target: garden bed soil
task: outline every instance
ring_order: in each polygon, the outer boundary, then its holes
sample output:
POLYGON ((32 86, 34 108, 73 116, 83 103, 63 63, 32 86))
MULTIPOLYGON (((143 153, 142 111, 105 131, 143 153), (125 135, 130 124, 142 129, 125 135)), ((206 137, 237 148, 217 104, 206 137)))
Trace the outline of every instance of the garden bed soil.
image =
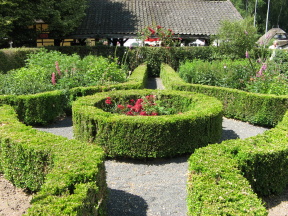
POLYGON ((32 195, 25 192, 23 189, 17 188, 0 174, 0 216, 20 216, 25 213, 30 206, 30 202, 32 198, 32 195))

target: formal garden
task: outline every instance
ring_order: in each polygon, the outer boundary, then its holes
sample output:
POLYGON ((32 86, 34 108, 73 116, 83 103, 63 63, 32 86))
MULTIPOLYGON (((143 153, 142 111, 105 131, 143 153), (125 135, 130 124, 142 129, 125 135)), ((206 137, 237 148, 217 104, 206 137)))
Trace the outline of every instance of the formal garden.
MULTIPOLYGON (((180 47, 171 46, 130 48, 101 46, 91 47, 61 47, 0 49, 0 163, 0 172, 15 185, 34 193, 27 215, 106 215, 107 189, 105 167, 104 163, 106 158, 129 158, 141 160, 174 157, 185 154, 191 155, 188 160, 187 199, 188 215, 268 215, 262 197, 283 192, 288 182, 288 131, 288 53, 284 50, 273 51, 251 45, 250 49, 245 48, 241 43, 232 46, 180 47), (222 131, 222 116, 272 128, 264 134, 245 139, 230 140, 219 143, 222 131), (33 129, 34 125, 47 125, 64 116, 72 116, 73 121, 74 139, 70 140, 65 138, 33 129), (144 89, 148 77, 160 77, 166 90, 144 89)), ((250 40, 247 28, 242 34, 238 41, 250 40)))

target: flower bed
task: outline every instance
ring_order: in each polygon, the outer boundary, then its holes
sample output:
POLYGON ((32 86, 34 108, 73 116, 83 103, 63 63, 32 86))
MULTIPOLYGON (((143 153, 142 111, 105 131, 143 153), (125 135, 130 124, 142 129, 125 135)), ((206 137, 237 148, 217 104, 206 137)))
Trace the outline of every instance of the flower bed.
POLYGON ((80 140, 98 143, 101 145, 108 156, 113 157, 150 158, 173 156, 186 153, 191 153, 197 148, 205 146, 209 143, 215 143, 219 141, 222 133, 222 104, 216 99, 200 94, 175 91, 137 90, 121 91, 105 92, 81 98, 72 104, 74 137, 80 140), (112 113, 107 108, 107 100, 115 101, 114 106, 118 106, 123 101, 136 100, 144 96, 150 96, 154 95, 167 105, 167 110, 173 107, 176 114, 148 116, 139 115, 135 116, 112 113))

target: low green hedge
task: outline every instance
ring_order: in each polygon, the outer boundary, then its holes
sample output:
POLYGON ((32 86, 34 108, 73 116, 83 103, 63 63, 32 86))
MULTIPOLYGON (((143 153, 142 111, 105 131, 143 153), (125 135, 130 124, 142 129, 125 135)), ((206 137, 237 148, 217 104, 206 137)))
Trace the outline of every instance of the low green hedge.
POLYGON ((197 84, 189 84, 184 82, 179 76, 169 65, 163 64, 161 67, 161 71, 160 75, 163 83, 166 89, 176 90, 189 91, 206 94, 215 97, 221 101, 224 107, 224 115, 229 118, 237 119, 259 125, 266 126, 274 127, 279 122, 280 122, 287 109, 288 105, 288 95, 284 96, 268 95, 253 93, 246 92, 239 90, 227 88, 201 85, 197 84))
POLYGON ((133 72, 129 78, 127 82, 113 85, 105 86, 82 87, 74 88, 68 91, 64 91, 59 90, 29 95, 22 95, 18 96, 12 95, 0 95, 0 104, 8 104, 14 107, 18 115, 20 121, 22 121, 26 124, 31 125, 44 125, 48 124, 52 122, 59 116, 66 114, 71 114, 71 102, 79 97, 87 95, 95 94, 97 92, 110 91, 118 89, 125 89, 144 88, 147 76, 147 66, 144 64, 137 67, 133 72))
POLYGON ((18 187, 25 188, 36 193, 31 202, 32 206, 29 209, 27 215, 106 215, 106 210, 107 187, 106 182, 104 160, 104 152, 99 146, 68 139, 48 133, 38 131, 19 122, 15 113, 12 107, 7 105, 0 105, 0 172, 4 173, 5 178, 9 180, 18 187))
POLYGON ((72 106, 73 116, 73 123, 74 137, 79 140, 99 143, 103 148, 107 155, 113 157, 150 158, 173 156, 185 153, 191 153, 197 148, 205 146, 209 143, 215 143, 220 140, 222 133, 222 106, 220 102, 214 98, 209 97, 202 94, 190 93, 178 91, 134 90, 126 90, 124 91, 117 91, 98 93, 92 96, 83 97, 74 102, 72 106), (140 98, 147 95, 160 95, 174 100, 173 106, 177 106, 176 103, 181 104, 182 108, 178 109, 183 114, 151 116, 128 116, 106 112, 95 105, 104 102, 107 97, 115 98, 116 102, 118 98, 130 99, 140 98))
POLYGON ((262 215, 268 215, 263 203, 257 196, 266 196, 272 194, 279 194, 286 188, 288 181, 288 110, 281 123, 275 128, 267 131, 263 134, 243 140, 231 140, 199 149, 196 150, 189 159, 188 198, 188 215, 262 215))

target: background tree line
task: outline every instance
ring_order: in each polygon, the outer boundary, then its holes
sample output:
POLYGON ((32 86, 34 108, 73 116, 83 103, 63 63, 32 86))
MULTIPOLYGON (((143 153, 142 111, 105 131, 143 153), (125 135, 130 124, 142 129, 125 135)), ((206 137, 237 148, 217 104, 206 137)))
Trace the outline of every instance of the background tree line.
POLYGON ((44 20, 49 26, 49 36, 56 38, 63 38, 78 26, 85 15, 85 9, 87 6, 87 0, 13 0, 0 0, 0 44, 1 46, 1 41, 7 43, 7 40, 13 40, 13 46, 21 46, 35 42, 37 37, 38 32, 31 28, 35 23, 36 20, 44 20))
MULTIPOLYGON (((257 1, 256 13, 256 23, 259 33, 261 34, 265 33, 266 22, 266 18, 268 5, 268 0, 231 0, 231 1, 244 18, 248 16, 253 16, 254 18, 255 12, 255 6, 256 1, 257 1)), ((268 24, 268 30, 272 28, 273 27, 278 27, 282 29, 287 32, 288 30, 288 14, 287 10, 288 6, 288 1, 286 0, 270 0, 270 5, 268 24)))

